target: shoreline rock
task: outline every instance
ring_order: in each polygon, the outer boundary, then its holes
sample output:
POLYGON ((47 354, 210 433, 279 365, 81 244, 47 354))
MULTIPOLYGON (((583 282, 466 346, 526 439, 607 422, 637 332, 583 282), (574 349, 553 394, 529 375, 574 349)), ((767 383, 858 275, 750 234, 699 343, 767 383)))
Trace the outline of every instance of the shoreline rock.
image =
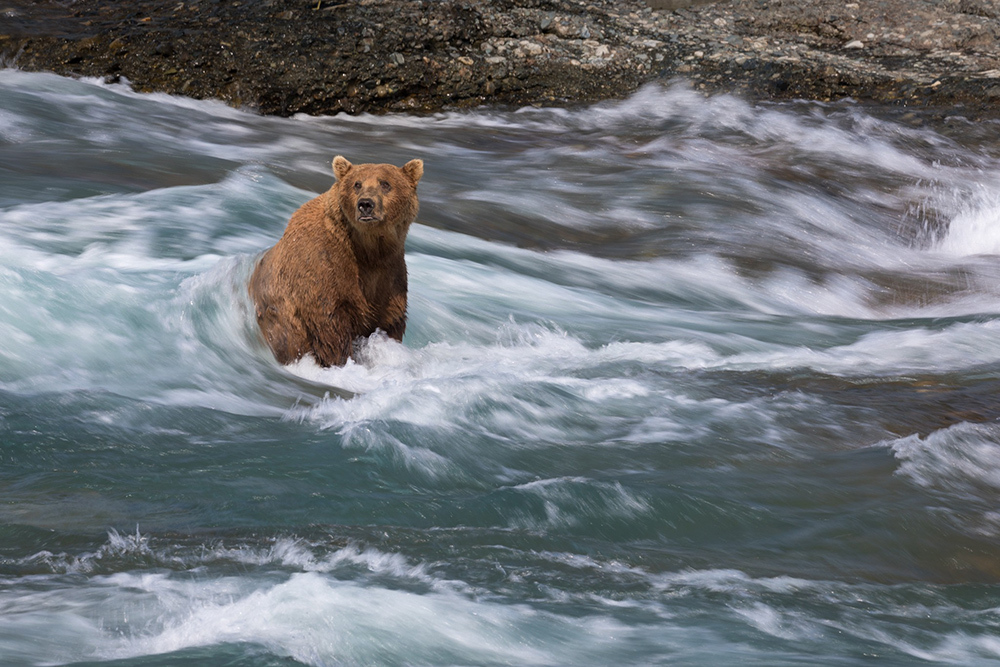
POLYGON ((644 83, 683 78, 705 92, 736 92, 752 100, 802 99, 832 101, 847 98, 897 109, 973 118, 1000 118, 1000 7, 990 0, 857 0, 731 0, 707 4, 702 0, 648 0, 667 8, 654 10, 640 0, 141 0, 127 4, 98 0, 0 0, 0 62, 27 70, 128 80, 135 89, 218 99, 270 115, 407 112, 423 113, 483 106, 569 106, 628 96, 644 83))

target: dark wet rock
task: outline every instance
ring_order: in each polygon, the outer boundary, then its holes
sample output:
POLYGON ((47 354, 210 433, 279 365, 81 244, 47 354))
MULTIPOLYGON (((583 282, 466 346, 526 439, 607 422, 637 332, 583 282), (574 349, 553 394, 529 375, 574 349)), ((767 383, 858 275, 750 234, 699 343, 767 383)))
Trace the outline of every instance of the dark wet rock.
POLYGON ((910 110, 928 108, 952 115, 997 117, 1000 104, 1000 11, 992 0, 865 0, 735 0, 706 4, 700 0, 649 0, 665 9, 653 10, 639 0, 147 0, 125 3, 96 0, 0 0, 0 52, 4 62, 26 69, 128 80, 135 89, 220 99, 271 114, 409 111, 422 112, 484 105, 567 105, 626 96, 645 82, 683 77, 705 91, 736 91, 751 98, 837 100, 847 97, 910 110))

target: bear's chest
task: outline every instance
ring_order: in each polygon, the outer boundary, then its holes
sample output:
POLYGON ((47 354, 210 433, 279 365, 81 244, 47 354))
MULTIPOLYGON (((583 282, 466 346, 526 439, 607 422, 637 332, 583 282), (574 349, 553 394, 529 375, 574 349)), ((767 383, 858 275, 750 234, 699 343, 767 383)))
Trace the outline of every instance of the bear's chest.
POLYGON ((404 261, 401 257, 390 261, 385 261, 376 266, 359 266, 359 287, 368 307, 369 312, 379 321, 393 298, 400 294, 406 295, 406 270, 404 261))

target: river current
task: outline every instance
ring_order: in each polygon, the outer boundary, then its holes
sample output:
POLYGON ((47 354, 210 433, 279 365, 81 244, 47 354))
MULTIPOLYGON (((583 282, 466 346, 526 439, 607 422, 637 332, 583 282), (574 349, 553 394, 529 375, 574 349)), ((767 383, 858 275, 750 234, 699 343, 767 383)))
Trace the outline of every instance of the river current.
POLYGON ((430 116, 267 118, 214 103, 135 93, 125 87, 3 69, 0 73, 0 665, 158 666, 423 665, 1000 665, 1000 124, 953 118, 930 127, 847 103, 753 105, 730 96, 704 97, 679 84, 644 88, 629 99, 570 110, 477 111, 430 116), (403 344, 375 335, 347 367, 278 366, 257 332, 245 286, 257 255, 276 241, 295 208, 333 183, 330 162, 339 153, 356 163, 424 160, 420 215, 408 238, 409 324, 403 344))

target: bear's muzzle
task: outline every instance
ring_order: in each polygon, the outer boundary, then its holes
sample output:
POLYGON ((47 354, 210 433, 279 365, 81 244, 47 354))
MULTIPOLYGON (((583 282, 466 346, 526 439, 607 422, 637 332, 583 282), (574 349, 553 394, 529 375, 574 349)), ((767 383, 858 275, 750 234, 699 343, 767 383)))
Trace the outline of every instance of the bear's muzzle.
POLYGON ((358 220, 361 222, 370 222, 375 220, 375 216, 376 202, 369 198, 363 198, 358 200, 357 205, 358 220))
POLYGON ((382 198, 378 196, 364 196, 358 199, 356 206, 356 219, 358 223, 370 224, 382 222, 385 216, 385 212, 382 198))

